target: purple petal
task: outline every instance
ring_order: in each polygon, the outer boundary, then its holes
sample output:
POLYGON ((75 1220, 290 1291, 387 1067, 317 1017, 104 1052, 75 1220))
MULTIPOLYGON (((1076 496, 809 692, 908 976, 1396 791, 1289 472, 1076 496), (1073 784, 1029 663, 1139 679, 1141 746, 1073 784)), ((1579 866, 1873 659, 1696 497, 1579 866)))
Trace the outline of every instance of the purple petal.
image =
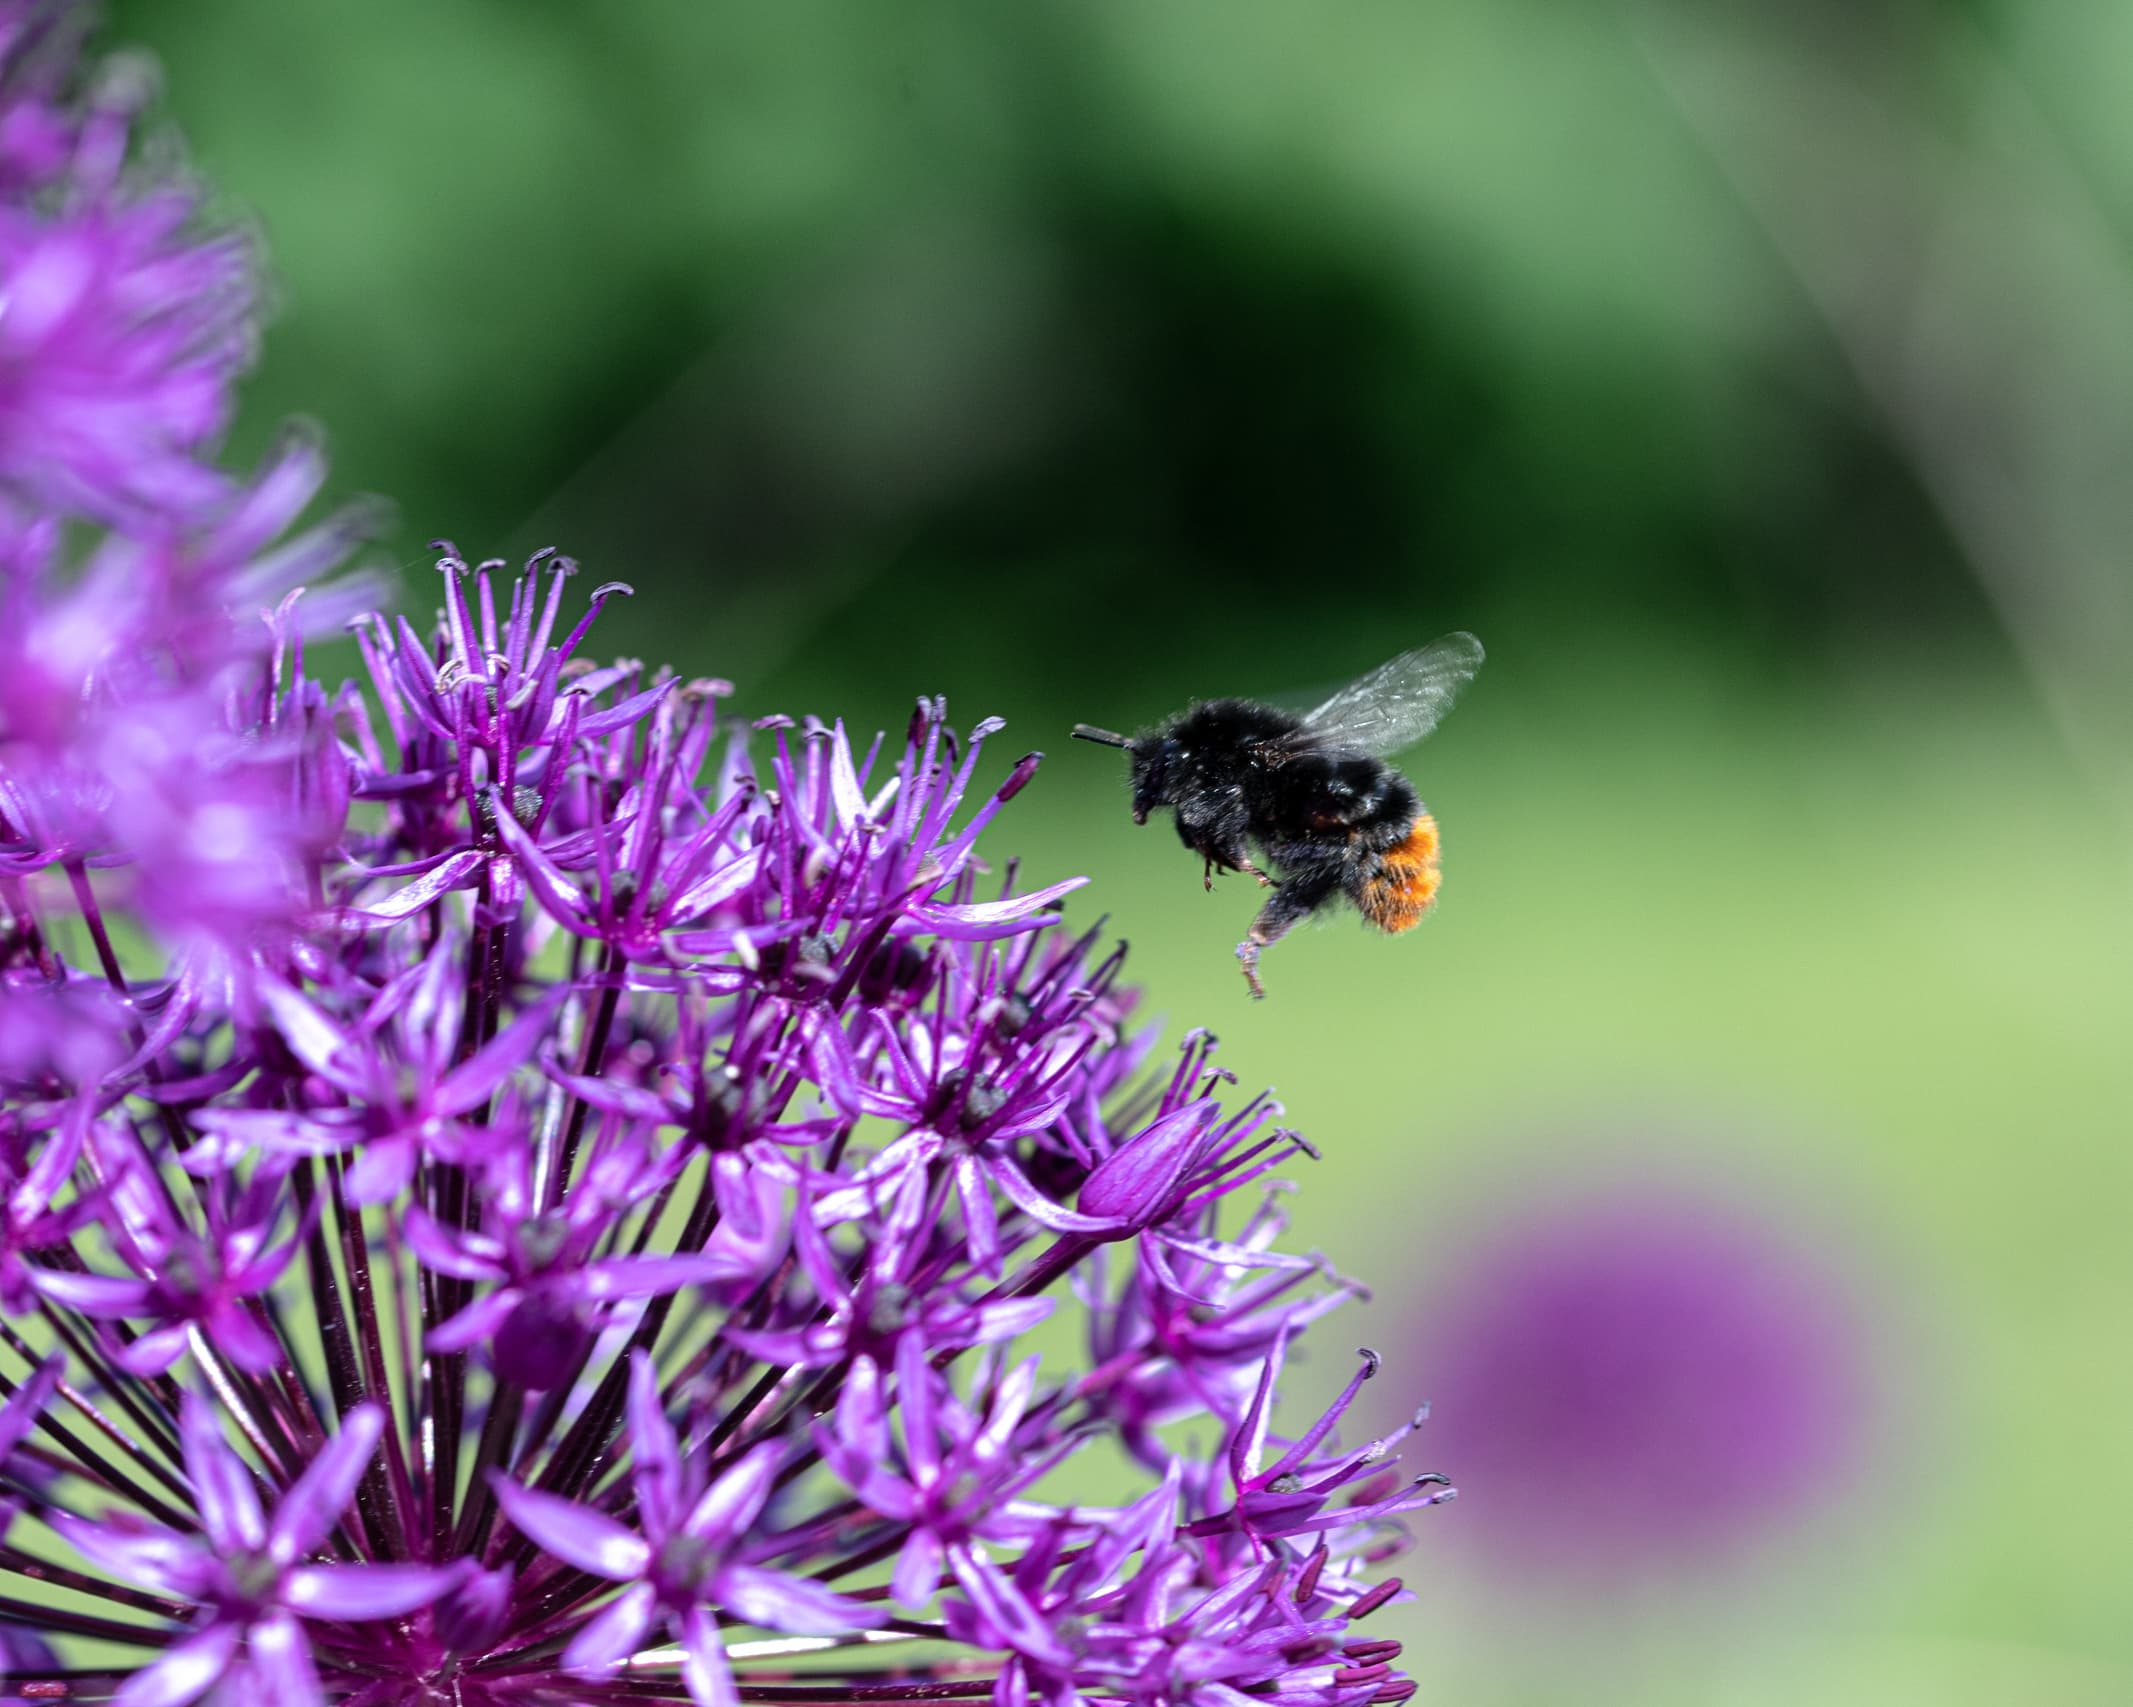
POLYGON ((1090 881, 1086 876, 1077 876, 1028 893, 997 902, 925 904, 912 909, 912 916, 945 937, 977 939, 995 927, 1020 921, 1090 881))
POLYGON ((453 854, 433 869, 381 901, 362 909, 348 908, 340 915, 344 925, 387 925, 409 918, 430 905, 444 894, 470 882, 485 858, 479 851, 464 850, 453 854))
POLYGON ((188 1349, 188 1329, 184 1323, 179 1323, 153 1330, 136 1339, 117 1353, 115 1360, 120 1368, 130 1375, 153 1377, 165 1374, 188 1349))
POLYGON ((937 1537, 929 1530, 919 1528, 909 1535, 897 1560, 891 1586, 893 1596, 900 1605, 913 1612, 922 1611, 933 1599, 938 1591, 944 1563, 943 1549, 937 1537))
POLYGON ((923 1487, 933 1481, 940 1469, 939 1424, 935 1400, 942 1378, 934 1371, 922 1336, 914 1333, 905 1335, 897 1346, 898 1403, 901 1409, 906 1455, 914 1480, 923 1487))
POLYGON ((602 1259, 585 1265, 573 1278, 573 1289, 580 1297, 602 1301, 649 1298, 668 1294, 690 1285, 704 1284, 735 1277, 731 1262, 722 1256, 700 1255, 696 1256, 621 1256, 602 1259))
POLYGON ((354 1042, 323 1012, 289 986, 274 978, 261 976, 257 988, 274 1021, 276 1029, 292 1051, 306 1066, 351 1096, 362 1096, 367 1088, 361 1075, 343 1065, 343 1055, 360 1058, 354 1042))
POLYGON ((507 1517, 533 1542, 581 1569, 612 1580, 625 1581, 641 1576, 652 1560, 649 1543, 611 1518, 571 1501, 523 1487, 501 1475, 492 1473, 489 1482, 507 1517))
POLYGON ((668 693, 675 683, 669 680, 629 697, 602 711, 588 713, 579 722, 577 733, 581 739, 606 734, 634 723, 646 714, 668 693))
POLYGON ((822 1362, 841 1360, 844 1354, 843 1338, 833 1329, 828 1330, 829 1338, 825 1344, 824 1330, 816 1328, 778 1332, 762 1332, 728 1327, 721 1330, 722 1339, 763 1363, 790 1366, 819 1367, 822 1362))
POLYGON ((63 1354, 54 1354, 41 1363, 7 1400, 0 1412, 0 1463, 39 1425, 64 1374, 65 1359, 63 1354))
POLYGON ((835 1408, 836 1433, 841 1443, 875 1463, 888 1462, 890 1439, 880 1369, 871 1356, 862 1355, 854 1361, 835 1408))
POLYGON ((686 1110, 674 1106, 654 1091, 635 1085, 614 1082, 604 1077, 586 1076, 566 1071, 550 1062, 544 1062, 543 1066, 551 1080, 598 1109, 661 1125, 680 1125, 687 1119, 686 1110))
POLYGON ((159 1593, 190 1599, 214 1570, 214 1555, 206 1543, 162 1529, 143 1529, 133 1534, 114 1526, 94 1523, 64 1512, 53 1512, 49 1520, 52 1528, 89 1562, 116 1578, 159 1593))
POLYGON ((83 1136, 95 1106, 94 1098, 77 1098, 59 1129, 44 1145, 35 1161, 7 1201, 10 1211, 20 1219, 45 1208, 72 1173, 81 1149, 83 1136))
POLYGON ((323 1707, 324 1699, 314 1667, 309 1643, 294 1617, 274 1616, 252 1625, 248 1633, 248 1658, 261 1686, 258 1698, 274 1707, 323 1707))
POLYGON ((648 1352, 641 1348, 632 1353, 628 1397, 634 1483, 645 1528, 652 1534, 663 1535, 673 1530, 681 1514, 682 1482, 678 1440, 664 1413, 656 1370, 648 1352))
POLYGON ((532 840, 509 813, 496 814, 497 832, 545 911, 560 925, 580 936, 595 936, 599 930, 581 892, 532 840))
POLYGON ((201 1696, 225 1673, 243 1631, 237 1625, 217 1622, 169 1651, 164 1657, 130 1677, 113 1697, 114 1707, 184 1707, 201 1696))
POLYGON ((839 823, 849 830, 868 821, 867 806, 854 768, 849 741, 843 724, 840 719, 835 728, 830 750, 830 776, 832 795, 839 823))
POLYGON ((433 1093, 433 1104, 440 1112, 451 1115, 464 1114, 486 1100, 510 1073, 529 1059, 537 1043, 549 1029, 555 1012, 569 988, 564 986, 531 1005, 469 1059, 446 1076, 433 1093))
POLYGON ((693 1536, 720 1546, 743 1535, 767 1500, 784 1457, 784 1447, 774 1440, 757 1446, 706 1491, 690 1514, 684 1527, 693 1536))
POLYGON ((1004 1152, 987 1158, 987 1168, 994 1182, 1009 1200, 1041 1224, 1053 1231, 1118 1236, 1122 1227, 1118 1220, 1097 1217, 1066 1209, 1037 1189, 1020 1170, 1010 1156, 1004 1152))
POLYGON ((427 1268, 462 1280, 492 1281, 504 1278, 507 1271, 496 1255, 480 1255, 468 1247, 477 1243, 493 1248, 494 1242, 476 1234, 471 1240, 450 1233, 418 1204, 408 1206, 402 1224, 403 1235, 420 1262, 427 1268))
POLYGON ((279 1502, 269 1531, 269 1552, 278 1563, 288 1564, 319 1549, 353 1496, 361 1475, 374 1455, 383 1429, 383 1414, 378 1404, 365 1402, 349 1413, 339 1434, 329 1441, 279 1502))
MULTIPOLYGON (((327 1123, 311 1115, 281 1110, 244 1108, 240 1109, 200 1109, 190 1117, 197 1129, 221 1137, 240 1150, 251 1147, 302 1154, 328 1154, 338 1152, 361 1137, 361 1129, 353 1124, 327 1123)), ((189 1172, 198 1172, 193 1160, 200 1147, 196 1145, 183 1159, 189 1172)))
POLYGON ((522 1289, 506 1287, 477 1299, 455 1315, 423 1335, 425 1349, 443 1352, 461 1351, 492 1339, 524 1296, 522 1289))
POLYGON ((207 1336, 216 1348, 247 1373, 261 1374, 277 1365, 282 1357, 279 1342, 254 1319, 244 1302, 231 1299, 218 1302, 202 1323, 207 1336))
POLYGON ((598 1674, 612 1669, 639 1651, 657 1605, 656 1591, 646 1582, 632 1585, 596 1615, 572 1641, 563 1656, 563 1664, 569 1670, 583 1674, 598 1674))
POLYGON ((740 1700, 714 1619, 701 1609, 691 1609, 682 1618, 683 1677, 692 1698, 700 1707, 740 1707, 740 1700))
POLYGON ((1053 1301, 1045 1297, 986 1303, 967 1313, 963 1326, 928 1332, 928 1337, 936 1348, 989 1344, 1013 1339, 1048 1320, 1054 1308, 1053 1301))
POLYGON ((832 1636, 880 1626, 889 1616, 884 1609, 851 1600, 820 1584, 780 1572, 731 1563, 712 1579, 711 1590, 719 1603, 743 1622, 793 1634, 832 1636))
POLYGON ((346 1176, 345 1191, 350 1202, 360 1207, 386 1202, 398 1196, 412 1179, 418 1157, 417 1144, 412 1133, 400 1133, 366 1144, 346 1176))
POLYGON ((949 1549, 949 1562, 957 1582, 986 1621, 1011 1645, 1028 1656, 1064 1665, 1071 1659, 1050 1625, 1004 1574, 961 1544, 949 1549))
MULTIPOLYGON (((472 1569, 462 1582, 441 1600, 433 1615, 433 1632, 449 1653, 477 1654, 493 1647, 505 1628, 517 1575, 509 1566, 488 1570, 472 1569)), ((461 1561, 471 1567, 473 1561, 461 1561)))
POLYGON ((357 1622, 372 1619, 398 1617, 449 1594, 457 1586, 461 1573, 452 1567, 375 1564, 299 1566, 283 1574, 281 1598, 291 1608, 310 1617, 357 1622))
POLYGON ((981 1459, 996 1458, 1004 1454, 1034 1394, 1039 1358, 1031 1357, 1015 1367, 998 1386, 987 1421, 973 1443, 974 1454, 981 1459))
POLYGON ((151 1292, 150 1283, 136 1279, 92 1274, 65 1273, 32 1268, 29 1275, 38 1291, 66 1306, 102 1319, 146 1314, 151 1292))
MULTIPOLYGON (((997 1279, 1001 1271, 997 1214, 986 1170, 975 1155, 966 1152, 955 1159, 953 1177, 964 1221, 971 1265, 981 1273, 997 1279)), ((1012 1171, 1012 1163, 1003 1155, 995 1159, 995 1172, 1012 1171)))
POLYGON ((199 1515, 208 1537, 226 1554, 259 1549, 266 1541, 267 1532, 252 1472, 226 1442, 215 1407, 195 1393, 187 1393, 182 1406, 180 1424, 186 1470, 193 1483, 199 1515))
POLYGON ((698 918, 754 885, 761 874, 762 849, 752 849, 718 867, 675 899, 668 909, 668 918, 678 921, 698 918))

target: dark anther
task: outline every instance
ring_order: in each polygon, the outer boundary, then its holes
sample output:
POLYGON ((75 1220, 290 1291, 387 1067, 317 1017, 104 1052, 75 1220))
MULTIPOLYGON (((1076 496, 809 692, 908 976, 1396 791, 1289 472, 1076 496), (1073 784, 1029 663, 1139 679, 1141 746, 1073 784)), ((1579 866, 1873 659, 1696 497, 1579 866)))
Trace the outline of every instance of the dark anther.
POLYGON ((700 1089, 691 1124, 691 1136, 708 1150, 721 1149, 744 1109, 746 1099, 737 1070, 728 1064, 709 1073, 700 1089))
POLYGON ((995 1115, 1007 1100, 1005 1093, 987 1081, 980 1079, 970 1083, 964 1099, 962 1121, 963 1129, 967 1132, 976 1130, 995 1115))
POLYGON ((1029 1000, 1018 992, 1011 992, 1001 999, 999 1011, 993 1022, 995 1031, 1003 1037, 1015 1037, 1026 1027, 1033 1015, 1029 1000))
POLYGON ((535 1269, 547 1268, 560 1255, 569 1237, 569 1226, 558 1216, 540 1214, 523 1221, 515 1231, 515 1240, 527 1265, 535 1269))
POLYGON ((828 936, 815 932, 807 932, 796 938, 784 938, 764 945, 759 952, 761 972, 766 979, 778 977, 805 967, 822 967, 830 961, 834 946, 828 936))
POLYGON ((876 1005, 907 998, 930 983, 933 970, 933 955, 929 947, 909 940, 885 943, 874 952, 858 983, 858 993, 863 1001, 876 1005))
POLYGON ((866 1319, 868 1331, 874 1336, 886 1340, 901 1332, 908 1325, 911 1299, 910 1288, 896 1283, 889 1283, 880 1287, 869 1302, 866 1319))
POLYGON ((971 1133, 997 1112, 1005 1100, 1004 1094, 981 1078, 974 1078, 967 1069, 958 1067, 943 1074, 928 1114, 933 1123, 944 1127, 950 1115, 954 1114, 958 1131, 971 1133))

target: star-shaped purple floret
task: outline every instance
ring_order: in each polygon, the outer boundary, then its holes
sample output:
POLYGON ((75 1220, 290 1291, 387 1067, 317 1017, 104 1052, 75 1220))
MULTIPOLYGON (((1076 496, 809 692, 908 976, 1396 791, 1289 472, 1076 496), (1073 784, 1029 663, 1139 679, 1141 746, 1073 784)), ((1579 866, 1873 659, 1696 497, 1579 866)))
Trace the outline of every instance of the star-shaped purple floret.
POLYGON ((322 1701, 307 1624, 343 1627, 401 1616, 455 1587, 461 1571, 420 1565, 322 1561, 319 1557, 377 1447, 385 1419, 377 1405, 360 1405, 266 1514, 252 1468, 230 1447, 208 1403, 189 1394, 180 1412, 184 1463, 195 1492, 202 1528, 197 1535, 152 1525, 120 1512, 98 1522, 55 1512, 52 1526, 88 1560, 123 1582, 207 1608, 207 1617, 159 1660, 134 1675, 115 1697, 121 1707, 184 1707, 221 1682, 225 1699, 281 1706, 322 1701))
POLYGON ((632 1528, 599 1510, 494 1476, 491 1486, 509 1519, 541 1548, 584 1571, 626 1586, 571 1642, 563 1661, 573 1671, 598 1674, 640 1651, 656 1619, 662 1619, 685 1653, 684 1676, 691 1695, 703 1707, 738 1707, 739 1697, 719 1633, 721 1620, 802 1635, 845 1635, 885 1623, 885 1613, 799 1577, 748 1562, 746 1554, 764 1548, 755 1526, 788 1454, 778 1442, 757 1445, 707 1483, 700 1456, 683 1457, 676 1432, 665 1416, 651 1359, 640 1351, 632 1359, 628 1402, 637 1526, 632 1528))

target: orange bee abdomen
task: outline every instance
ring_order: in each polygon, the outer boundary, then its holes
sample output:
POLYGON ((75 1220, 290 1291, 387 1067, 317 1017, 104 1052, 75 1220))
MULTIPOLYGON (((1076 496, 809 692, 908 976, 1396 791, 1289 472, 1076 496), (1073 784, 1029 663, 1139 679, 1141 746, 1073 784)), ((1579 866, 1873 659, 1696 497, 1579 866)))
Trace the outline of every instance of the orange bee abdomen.
POLYGON ((1419 814, 1404 841, 1378 855, 1374 867, 1363 880, 1354 899, 1368 922, 1393 935, 1416 926, 1433 902, 1441 881, 1438 828, 1431 815, 1419 814))

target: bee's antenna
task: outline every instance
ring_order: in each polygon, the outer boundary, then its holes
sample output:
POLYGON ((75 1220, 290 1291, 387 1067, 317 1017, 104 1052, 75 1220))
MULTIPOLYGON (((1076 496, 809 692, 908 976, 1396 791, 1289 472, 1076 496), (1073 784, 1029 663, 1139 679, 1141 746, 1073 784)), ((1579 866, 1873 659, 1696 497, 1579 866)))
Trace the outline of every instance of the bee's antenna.
POLYGON ((1076 724, 1072 731, 1073 737, 1130 751, 1136 747, 1136 741, 1125 736, 1084 724, 1076 724))

